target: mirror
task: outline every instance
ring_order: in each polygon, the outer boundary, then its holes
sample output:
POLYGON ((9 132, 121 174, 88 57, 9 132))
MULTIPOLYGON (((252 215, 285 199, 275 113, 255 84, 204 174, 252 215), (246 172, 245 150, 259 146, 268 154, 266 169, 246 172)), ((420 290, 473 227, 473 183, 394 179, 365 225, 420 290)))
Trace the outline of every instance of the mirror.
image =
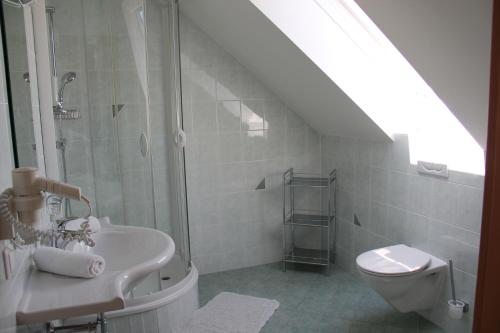
MULTIPOLYGON (((24 8, 14 2, 8 1, 2 1, 5 24, 5 30, 7 49, 8 73, 10 77, 11 91, 11 97, 10 105, 13 115, 14 121, 13 136, 17 149, 18 167, 38 167, 33 119, 34 111, 31 100, 29 67, 27 53, 28 55, 27 36, 25 28, 24 8)), ((38 111, 36 113, 38 117, 38 111)))

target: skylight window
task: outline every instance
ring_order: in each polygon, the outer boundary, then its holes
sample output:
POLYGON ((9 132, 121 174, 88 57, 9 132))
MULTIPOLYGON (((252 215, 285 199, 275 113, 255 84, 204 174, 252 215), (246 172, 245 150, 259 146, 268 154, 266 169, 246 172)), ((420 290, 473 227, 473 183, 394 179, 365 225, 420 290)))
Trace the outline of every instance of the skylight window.
POLYGON ((447 164, 449 169, 476 174, 484 174, 484 151, 442 101, 420 76, 404 57, 353 0, 313 0, 309 1, 265 0, 250 0, 258 8, 370 117, 390 138, 397 134, 407 134, 409 138, 411 163, 416 164, 418 160, 437 163, 447 164))

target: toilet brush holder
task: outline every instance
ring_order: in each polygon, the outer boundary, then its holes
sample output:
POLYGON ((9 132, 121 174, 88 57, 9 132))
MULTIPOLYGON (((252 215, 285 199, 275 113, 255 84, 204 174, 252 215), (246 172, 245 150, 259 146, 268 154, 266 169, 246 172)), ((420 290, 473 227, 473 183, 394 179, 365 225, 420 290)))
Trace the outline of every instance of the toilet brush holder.
POLYGON ((460 300, 449 300, 448 303, 448 313, 451 318, 456 319, 461 319, 466 309, 466 303, 460 300))

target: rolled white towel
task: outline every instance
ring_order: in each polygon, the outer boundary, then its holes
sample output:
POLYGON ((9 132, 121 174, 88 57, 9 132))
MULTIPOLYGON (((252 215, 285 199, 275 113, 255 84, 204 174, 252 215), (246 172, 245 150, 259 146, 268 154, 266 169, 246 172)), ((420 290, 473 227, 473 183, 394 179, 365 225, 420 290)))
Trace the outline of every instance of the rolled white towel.
MULTIPOLYGON (((78 218, 67 222, 64 226, 65 230, 72 231, 77 231, 81 229, 81 224, 87 221, 85 218, 78 218)), ((91 215, 88 219, 90 231, 93 233, 96 233, 100 231, 100 224, 99 220, 95 217, 91 215)))
POLYGON ((105 260, 101 256, 83 253, 75 253, 55 248, 47 247, 36 249, 33 256, 36 265, 39 270, 72 277, 93 278, 103 273, 105 269, 105 260))

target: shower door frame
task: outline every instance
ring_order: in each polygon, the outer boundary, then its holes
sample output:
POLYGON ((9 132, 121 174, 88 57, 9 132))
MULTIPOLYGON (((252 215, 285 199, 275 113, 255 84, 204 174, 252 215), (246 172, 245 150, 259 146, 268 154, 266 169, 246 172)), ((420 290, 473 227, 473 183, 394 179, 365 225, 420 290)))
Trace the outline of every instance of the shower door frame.
POLYGON ((42 173, 48 177, 54 179, 59 179, 59 169, 57 156, 55 126, 53 116, 52 86, 51 77, 49 43, 49 39, 47 30, 46 9, 46 0, 36 0, 29 6, 23 8, 25 15, 25 26, 27 33, 28 58, 29 64, 29 72, 34 84, 30 85, 32 96, 32 108, 36 108, 35 102, 38 101, 38 109, 40 122, 34 121, 34 128, 36 143, 37 147, 41 147, 43 149, 37 149, 37 153, 39 164, 39 168, 43 165, 42 173), (29 24, 31 18, 32 25, 29 24), (43 164, 39 163, 43 160, 43 164))
POLYGON ((170 65, 171 72, 170 73, 171 102, 172 110, 171 128, 174 139, 173 150, 174 159, 173 164, 176 183, 174 187, 176 200, 176 206, 177 216, 180 220, 178 223, 180 227, 180 231, 181 244, 178 244, 181 249, 181 256, 186 255, 182 258, 186 265, 186 275, 191 269, 191 256, 187 191, 185 153, 185 134, 183 131, 183 113, 182 98, 180 40, 179 21, 180 21, 178 0, 170 0, 167 17, 169 37, 169 41, 172 45, 169 47, 170 65))
MULTIPOLYGON (((59 167, 58 169, 55 129, 52 111, 52 95, 50 73, 47 26, 45 11, 46 4, 45 0, 35 0, 29 4, 20 8, 23 12, 25 36, 26 37, 27 59, 30 82, 30 88, 31 104, 33 124, 33 131, 35 142, 37 167, 40 174, 53 179, 59 179, 59 167)), ((4 60, 6 73, 9 70, 8 65, 7 53, 4 49, 4 60)), ((12 96, 9 96, 9 108, 13 109, 13 103, 12 96)), ((17 157, 15 159, 16 163, 15 167, 20 167, 17 157)), ((13 119, 12 109, 9 116, 13 119)), ((8 45, 8 41, 3 41, 4 45, 8 45)), ((15 138, 13 137, 13 144, 15 144, 15 138)), ((5 83, 10 86, 10 81, 5 83)))

